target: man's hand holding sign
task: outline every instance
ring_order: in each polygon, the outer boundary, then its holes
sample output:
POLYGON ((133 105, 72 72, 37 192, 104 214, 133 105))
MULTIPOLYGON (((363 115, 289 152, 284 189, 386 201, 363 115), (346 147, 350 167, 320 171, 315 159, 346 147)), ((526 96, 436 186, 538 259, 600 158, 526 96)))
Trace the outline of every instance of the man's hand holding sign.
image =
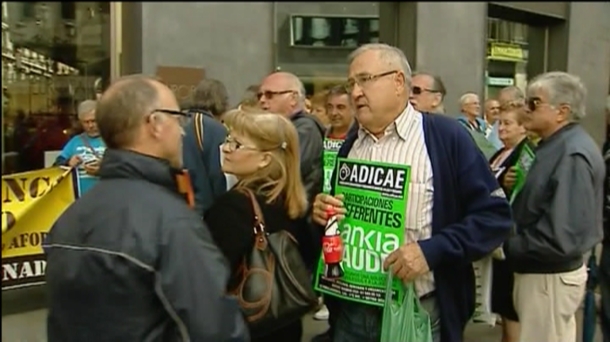
MULTIPOLYGON (((394 275, 406 282, 412 281, 416 278, 430 271, 427 263, 418 243, 408 243, 403 245, 388 255, 384 262, 384 269, 387 270, 391 265, 394 275)), ((333 207, 340 216, 340 220, 344 217, 346 210, 343 203, 344 196, 341 194, 334 196, 322 193, 318 194, 314 202, 312 217, 313 221, 324 227, 328 218, 326 212, 329 207, 333 207)))
POLYGON ((418 277, 427 273, 430 271, 426 260, 420 248, 418 243, 406 243, 387 257, 384 262, 384 269, 388 269, 392 265, 392 270, 395 276, 406 282, 412 281, 418 277))

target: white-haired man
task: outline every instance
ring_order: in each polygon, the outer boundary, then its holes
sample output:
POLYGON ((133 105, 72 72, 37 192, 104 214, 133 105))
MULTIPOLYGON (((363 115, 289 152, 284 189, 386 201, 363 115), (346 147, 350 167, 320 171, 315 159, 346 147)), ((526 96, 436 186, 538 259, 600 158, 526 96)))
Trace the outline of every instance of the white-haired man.
POLYGON ((487 122, 480 117, 481 107, 479 96, 477 94, 468 92, 461 96, 459 100, 461 114, 458 118, 458 121, 466 128, 473 138, 477 146, 488 160, 496 153, 499 148, 495 146, 488 138, 486 133, 487 131, 487 122))
POLYGON ((521 323, 520 342, 541 341, 571 342, 576 340, 576 327, 575 314, 583 298, 587 277, 587 270, 582 256, 602 240, 602 214, 605 167, 599 148, 577 121, 585 116, 586 89, 578 77, 564 72, 550 72, 538 76, 531 81, 526 92, 528 109, 525 124, 526 128, 540 136, 541 140, 536 150, 536 157, 528 172, 525 184, 514 200, 512 207, 516 225, 516 233, 503 245, 507 259, 516 273, 513 296, 515 307, 521 323))
POLYGON ((343 266, 346 275, 335 281, 317 277, 318 289, 342 299, 335 330, 335 342, 379 341, 380 337, 383 299, 388 268, 405 283, 412 283, 423 307, 430 314, 433 340, 445 342, 462 341, 464 327, 473 314, 475 302, 475 286, 472 262, 490 253, 504 241, 512 224, 509 205, 483 155, 477 151, 472 139, 456 120, 446 116, 420 113, 409 103, 411 88, 411 69, 403 51, 384 44, 368 44, 360 47, 350 55, 348 84, 360 129, 350 133, 341 147, 333 177, 337 182, 331 193, 318 195, 314 204, 313 220, 319 224, 326 224, 326 209, 331 206, 346 217, 341 223, 345 252, 343 266))
POLYGON ((79 104, 77 111, 79 121, 82 126, 84 133, 74 136, 64 147, 55 162, 55 165, 61 165, 79 168, 79 192, 81 196, 92 187, 97 180, 97 174, 102 157, 106 148, 106 145, 100 136, 97 124, 95 118, 96 101, 92 100, 86 100, 79 104))

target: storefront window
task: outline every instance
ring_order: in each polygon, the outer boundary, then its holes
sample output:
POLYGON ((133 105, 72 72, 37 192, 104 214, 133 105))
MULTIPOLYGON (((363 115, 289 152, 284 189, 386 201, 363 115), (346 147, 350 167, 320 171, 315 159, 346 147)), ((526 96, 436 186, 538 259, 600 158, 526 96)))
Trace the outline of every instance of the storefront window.
POLYGON ((276 69, 294 73, 303 81, 308 97, 321 92, 334 86, 346 82, 346 63, 347 57, 354 49, 363 44, 379 42, 379 11, 377 2, 350 3, 338 2, 315 3, 283 2, 274 2, 275 26, 277 41, 274 60, 276 69))
POLYGON ((2 77, 3 99, 2 114, 3 118, 2 137, 3 174, 32 170, 45 167, 45 159, 52 160, 54 156, 73 135, 79 133, 76 115, 78 103, 87 99, 94 99, 108 81, 110 72, 110 2, 2 2, 2 77))
POLYGON ((487 98, 491 98, 496 97, 499 90, 507 86, 516 86, 524 90, 527 80, 527 74, 526 69, 528 57, 528 28, 526 24, 518 23, 495 18, 488 18, 487 47, 486 95, 487 98))

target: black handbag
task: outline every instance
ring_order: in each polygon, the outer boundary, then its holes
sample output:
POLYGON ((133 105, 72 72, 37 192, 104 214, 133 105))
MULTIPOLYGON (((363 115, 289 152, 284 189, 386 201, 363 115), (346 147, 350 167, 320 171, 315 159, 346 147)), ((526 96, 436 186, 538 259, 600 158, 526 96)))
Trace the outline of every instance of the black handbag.
POLYGON ((257 199, 252 191, 244 189, 245 194, 250 198, 254 213, 254 244, 250 255, 246 255, 244 261, 237 274, 239 281, 237 287, 230 292, 237 297, 241 308, 249 325, 252 336, 266 335, 275 330, 283 327, 300 319, 317 306, 317 297, 313 290, 309 273, 300 255, 297 242, 291 234, 284 230, 269 234, 265 230, 265 221, 257 199))

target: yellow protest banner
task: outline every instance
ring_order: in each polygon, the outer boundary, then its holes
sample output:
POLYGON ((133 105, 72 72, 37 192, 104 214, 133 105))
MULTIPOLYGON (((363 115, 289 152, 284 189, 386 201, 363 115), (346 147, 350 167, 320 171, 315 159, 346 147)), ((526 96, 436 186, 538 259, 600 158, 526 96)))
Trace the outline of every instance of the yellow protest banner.
POLYGON ((43 251, 41 246, 52 225, 68 206, 75 201, 77 196, 76 185, 76 173, 74 169, 69 170, 56 167, 27 172, 2 176, 2 267, 3 271, 2 284, 2 290, 24 287, 44 283, 44 274, 46 263, 43 251))

